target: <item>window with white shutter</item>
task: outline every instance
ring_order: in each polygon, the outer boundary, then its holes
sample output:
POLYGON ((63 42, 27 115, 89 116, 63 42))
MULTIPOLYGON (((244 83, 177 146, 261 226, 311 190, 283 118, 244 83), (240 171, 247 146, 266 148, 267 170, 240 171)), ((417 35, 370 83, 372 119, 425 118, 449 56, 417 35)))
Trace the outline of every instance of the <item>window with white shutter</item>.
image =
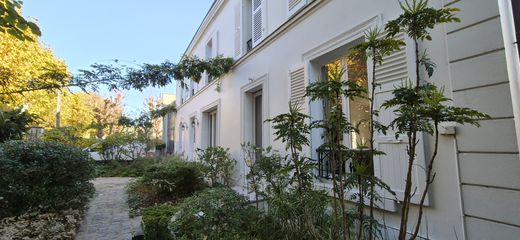
POLYGON ((290 84, 290 102, 302 106, 305 100, 305 79, 304 68, 299 68, 297 69, 289 72, 290 84))
POLYGON ((286 0, 287 4, 287 12, 288 16, 290 16, 292 15, 300 9, 307 4, 308 1, 306 0, 286 0))
MULTIPOLYGON (((391 189, 397 194, 397 198, 403 200, 408 163, 408 157, 406 152, 408 139, 406 135, 400 135, 396 140, 393 129, 389 129, 386 136, 380 133, 376 133, 374 146, 379 150, 385 152, 385 155, 379 155, 374 157, 374 174, 390 186, 391 189)), ((379 116, 377 120, 386 126, 396 117, 392 109, 384 109, 380 107, 385 101, 393 97, 392 92, 394 88, 399 86, 411 76, 413 76, 413 65, 414 57, 413 50, 413 45, 407 43, 407 46, 403 46, 400 51, 396 52, 389 56, 384 57, 384 62, 376 67, 375 80, 380 85, 375 92, 375 108, 380 110, 379 116)), ((412 189, 415 189, 416 194, 412 198, 412 202, 417 203, 420 201, 420 194, 424 190, 426 174, 425 171, 425 160, 423 134, 418 134, 419 143, 417 149, 416 158, 412 173, 413 179, 412 189)), ((429 200, 427 196, 425 204, 429 205, 429 200)))
POLYGON ((265 33, 265 18, 264 1, 266 0, 252 0, 252 43, 253 47, 255 46, 263 40, 265 33))

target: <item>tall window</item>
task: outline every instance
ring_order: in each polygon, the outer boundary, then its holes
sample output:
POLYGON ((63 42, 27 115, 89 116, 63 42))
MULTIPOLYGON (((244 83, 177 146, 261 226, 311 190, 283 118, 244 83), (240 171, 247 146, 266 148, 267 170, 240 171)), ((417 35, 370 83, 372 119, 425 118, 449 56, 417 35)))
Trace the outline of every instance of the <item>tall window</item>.
MULTIPOLYGON (((342 97, 335 99, 324 100, 322 103, 324 113, 323 118, 327 119, 332 110, 332 106, 338 106, 346 115, 352 126, 356 127, 358 131, 347 135, 337 132, 333 132, 325 133, 332 139, 338 139, 350 148, 355 149, 362 149, 370 147, 370 101, 365 97, 346 98, 342 97)), ((357 55, 355 56, 343 56, 329 62, 321 67, 321 73, 323 81, 351 81, 364 88, 368 88, 367 60, 365 55, 357 55), (341 76, 341 79, 335 79, 338 73, 344 70, 345 74, 341 76)), ((328 158, 328 152, 323 150, 318 150, 319 166, 319 175, 326 178, 330 177, 331 167, 328 158)), ((342 172, 350 172, 354 169, 348 160, 343 166, 340 166, 334 171, 339 172, 342 167, 342 172)))
POLYGON ((208 113, 208 147, 216 147, 217 145, 217 110, 215 110, 213 111, 208 113))

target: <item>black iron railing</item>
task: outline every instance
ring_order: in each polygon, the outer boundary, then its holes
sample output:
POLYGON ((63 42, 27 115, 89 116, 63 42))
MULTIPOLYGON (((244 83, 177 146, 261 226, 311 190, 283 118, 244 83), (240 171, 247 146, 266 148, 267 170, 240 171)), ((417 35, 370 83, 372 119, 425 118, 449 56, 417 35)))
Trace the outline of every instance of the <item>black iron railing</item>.
POLYGON ((354 162, 361 163, 372 166, 372 159, 370 155, 370 151, 367 149, 352 149, 346 150, 342 152, 342 156, 343 160, 338 161, 334 169, 331 158, 331 150, 323 148, 319 148, 316 150, 318 157, 318 177, 326 179, 331 179, 333 174, 340 175, 346 173, 356 173, 356 168, 354 162), (346 167, 348 164, 348 170, 346 167))

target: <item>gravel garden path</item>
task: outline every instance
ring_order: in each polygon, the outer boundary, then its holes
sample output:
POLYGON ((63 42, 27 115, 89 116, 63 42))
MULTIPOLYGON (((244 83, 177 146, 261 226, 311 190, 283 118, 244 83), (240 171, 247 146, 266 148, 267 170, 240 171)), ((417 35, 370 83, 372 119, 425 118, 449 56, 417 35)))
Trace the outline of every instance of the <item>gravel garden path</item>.
POLYGON ((88 211, 81 224, 76 236, 76 240, 128 240, 132 239, 133 236, 141 232, 140 225, 140 216, 133 219, 129 218, 127 200, 127 196, 125 188, 131 178, 123 178, 118 177, 114 178, 98 178, 93 181, 96 189, 95 197, 90 202, 88 211))

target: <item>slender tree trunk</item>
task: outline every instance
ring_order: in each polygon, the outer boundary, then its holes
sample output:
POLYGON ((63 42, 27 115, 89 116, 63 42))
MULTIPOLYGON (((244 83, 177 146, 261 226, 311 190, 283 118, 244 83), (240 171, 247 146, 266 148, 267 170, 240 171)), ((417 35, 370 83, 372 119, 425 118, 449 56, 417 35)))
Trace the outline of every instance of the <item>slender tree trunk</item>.
MULTIPOLYGON (((412 175, 413 165, 415 161, 415 157, 417 142, 417 115, 411 120, 408 135, 408 156, 409 160, 408 165, 406 182, 404 194, 404 199, 402 204, 401 223, 400 225, 399 240, 405 240, 407 232, 408 217, 411 199, 412 175)), ((415 53, 415 65, 416 83, 415 88, 418 92, 420 84, 420 61, 419 54, 418 43, 417 39, 414 39, 415 53)), ((417 104, 417 101, 414 103, 417 104)))
POLYGON ((414 232, 411 239, 416 239, 419 231, 422 219, 424 203, 430 186, 433 182, 436 174, 432 174, 433 170, 433 164, 438 152, 439 133, 438 128, 438 122, 434 122, 435 132, 435 142, 434 151, 431 158, 427 168, 427 176, 425 189, 423 190, 419 206, 419 213, 417 219, 417 221, 414 232))
MULTIPOLYGON (((373 172, 373 165, 375 149, 374 132, 374 110, 375 92, 377 84, 376 83, 376 75, 375 77, 376 69, 376 63, 375 58, 376 50, 372 49, 373 62, 372 69, 372 88, 370 100, 370 140, 369 138, 370 144, 370 159, 372 170, 373 172)), ((368 239, 371 240, 373 239, 373 235, 374 203, 374 183, 372 177, 370 183, 370 193, 371 191, 370 200, 370 210, 369 208, 370 219, 369 230, 370 228, 368 239)))
POLYGON ((57 129, 61 127, 61 114, 62 100, 62 96, 61 89, 59 89, 56 91, 57 97, 56 114, 56 127, 57 129))

